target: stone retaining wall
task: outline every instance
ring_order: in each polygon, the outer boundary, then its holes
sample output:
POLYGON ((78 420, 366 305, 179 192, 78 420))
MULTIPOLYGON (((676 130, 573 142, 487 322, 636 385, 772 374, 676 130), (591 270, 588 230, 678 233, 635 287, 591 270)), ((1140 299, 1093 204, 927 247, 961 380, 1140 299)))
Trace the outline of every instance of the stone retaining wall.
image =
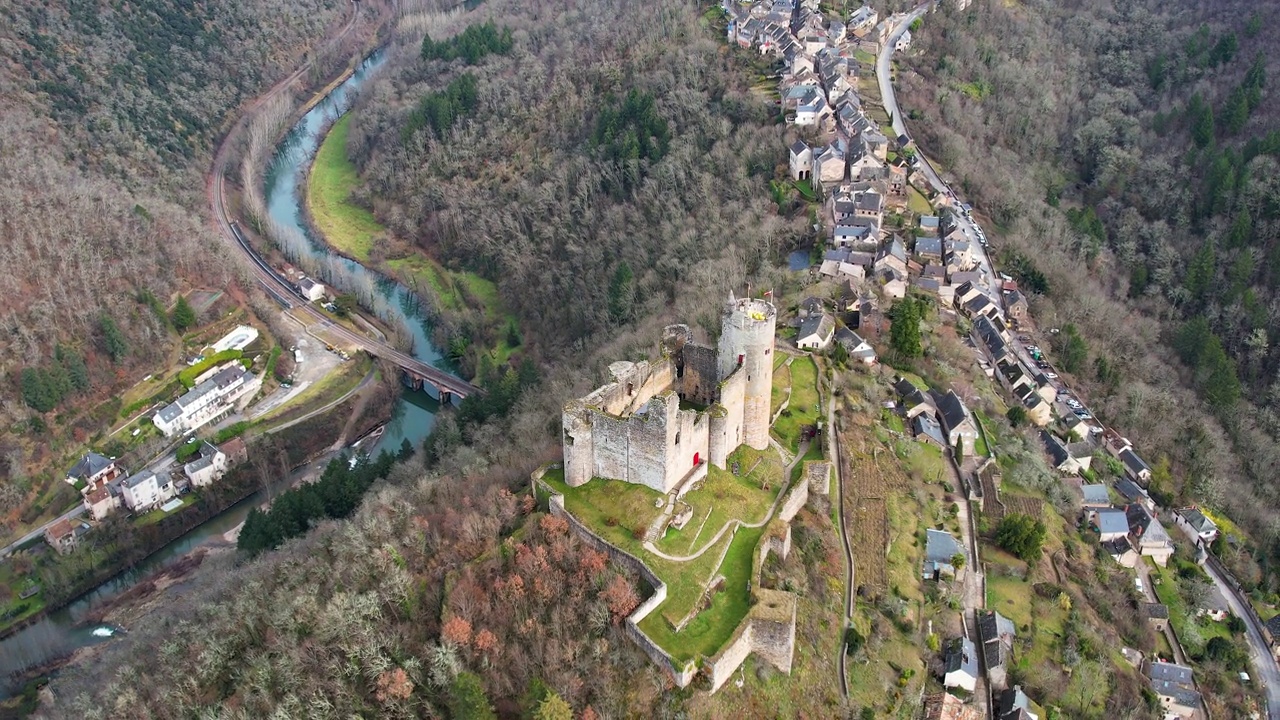
POLYGON ((806 503, 809 496, 809 486, 803 477, 798 481, 792 484, 778 511, 778 517, 784 521, 789 523, 806 503))

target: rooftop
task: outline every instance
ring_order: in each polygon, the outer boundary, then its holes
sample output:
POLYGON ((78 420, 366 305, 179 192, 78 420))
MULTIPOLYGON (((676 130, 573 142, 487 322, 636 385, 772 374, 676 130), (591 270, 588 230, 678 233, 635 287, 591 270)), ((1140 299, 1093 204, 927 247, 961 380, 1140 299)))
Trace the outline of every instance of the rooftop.
POLYGON ((106 457, 95 452, 89 452, 69 470, 67 472, 67 477, 72 478, 81 478, 86 479, 99 473, 111 466, 114 461, 106 457))
POLYGON ((1084 502, 1087 504, 1110 504, 1108 488, 1103 484, 1086 484, 1081 486, 1084 502))

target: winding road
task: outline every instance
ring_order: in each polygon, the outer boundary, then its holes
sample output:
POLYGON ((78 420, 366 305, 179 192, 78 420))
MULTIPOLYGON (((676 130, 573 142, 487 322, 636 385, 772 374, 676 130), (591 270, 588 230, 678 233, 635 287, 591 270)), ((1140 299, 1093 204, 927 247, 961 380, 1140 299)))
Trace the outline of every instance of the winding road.
MULTIPOLYGON (((298 301, 295 307, 334 336, 375 356, 391 362, 443 392, 448 392, 460 399, 481 391, 477 387, 447 372, 425 363, 381 341, 373 339, 336 323, 308 302, 299 300, 296 290, 276 274, 268 264, 257 255, 242 236, 228 208, 225 189, 228 158, 236 144, 235 140, 243 133, 255 111, 273 97, 288 90, 310 67, 312 60, 308 59, 298 70, 278 83, 252 103, 219 145, 206 180, 207 195, 218 232, 229 245, 247 259, 255 277, 273 296, 298 301)), ((357 16, 354 8, 351 19, 332 42, 338 42, 352 30, 357 16)))

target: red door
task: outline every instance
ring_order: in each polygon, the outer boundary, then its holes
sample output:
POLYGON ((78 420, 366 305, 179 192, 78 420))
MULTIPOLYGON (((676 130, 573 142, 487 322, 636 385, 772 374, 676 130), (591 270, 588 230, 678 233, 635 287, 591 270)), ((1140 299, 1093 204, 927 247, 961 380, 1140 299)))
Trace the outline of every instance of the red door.
POLYGON ((695 452, 693 456, 693 466, 696 467, 700 464, 700 453, 695 452))

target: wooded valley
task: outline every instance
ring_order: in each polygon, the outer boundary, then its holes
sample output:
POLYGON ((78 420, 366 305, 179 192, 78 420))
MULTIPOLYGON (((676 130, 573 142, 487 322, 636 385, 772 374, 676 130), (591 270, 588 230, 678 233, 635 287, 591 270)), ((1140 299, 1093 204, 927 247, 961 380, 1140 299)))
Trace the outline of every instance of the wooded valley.
POLYGON ((1280 104, 1267 87, 1268 61, 1275 53, 1274 37, 1264 30, 1275 18, 1270 6, 1241 3, 1006 3, 978 1, 961 13, 948 4, 920 29, 914 56, 903 60, 901 97, 922 147, 956 175, 968 195, 1003 231, 999 264, 1043 275, 1032 302, 1036 319, 1044 327, 1079 328, 1078 362, 1071 370, 1105 420, 1156 452, 1154 493, 1167 500, 1223 507, 1242 523, 1266 552, 1226 552, 1237 577, 1251 587, 1261 582, 1267 593, 1280 588, 1280 529, 1270 511, 1280 497, 1272 476, 1280 456, 1280 417, 1276 413, 1280 351, 1272 341, 1280 331, 1276 284, 1280 267, 1280 213, 1275 183, 1280 137, 1275 120, 1280 104))

